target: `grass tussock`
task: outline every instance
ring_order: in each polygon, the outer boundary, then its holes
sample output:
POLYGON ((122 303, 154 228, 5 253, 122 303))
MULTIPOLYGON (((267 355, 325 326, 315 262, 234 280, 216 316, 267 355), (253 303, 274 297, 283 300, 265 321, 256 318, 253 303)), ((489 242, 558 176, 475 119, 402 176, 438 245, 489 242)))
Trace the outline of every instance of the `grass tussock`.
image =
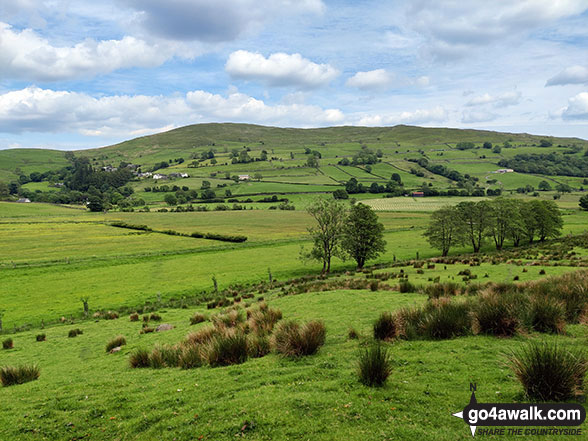
POLYGON ((149 351, 143 348, 138 348, 130 354, 129 359, 129 363, 130 367, 135 368, 145 368, 150 367, 150 355, 149 351))
POLYGON ((77 328, 76 329, 72 329, 68 332, 68 336, 69 338, 73 338, 83 334, 83 332, 81 329, 77 328))
POLYGON ((242 308, 228 310, 223 313, 216 314, 211 317, 211 321, 215 327, 220 328, 233 328, 244 324, 246 320, 246 314, 242 308))
POLYGON ((371 387, 380 387, 384 385, 391 372, 391 360, 387 349, 378 343, 359 351, 357 372, 360 382, 365 385, 371 387))
POLYGON ((201 352, 199 347, 195 345, 187 344, 189 345, 182 345, 180 350, 178 360, 178 366, 182 369, 190 369, 197 368, 203 365, 204 361, 202 357, 201 352))
POLYGON ((479 296, 477 303, 473 306, 474 328, 475 333, 499 336, 504 337, 510 337, 518 333, 521 329, 523 323, 521 316, 524 308, 523 303, 524 299, 516 297, 516 294, 497 294, 493 292, 487 292, 479 296))
POLYGON ((139 314, 137 313, 132 313, 131 315, 130 313, 129 319, 131 322, 135 322, 139 321, 139 314))
POLYGON ((277 322, 282 319, 282 312, 278 309, 269 308, 265 302, 264 302, 259 304, 258 308, 247 311, 248 318, 247 321, 250 330, 258 334, 270 334, 277 322))
POLYGON ((382 340, 386 341, 394 339, 397 335, 397 326, 395 318, 390 312, 382 312, 373 325, 373 332, 374 338, 378 340, 382 340))
POLYGON ((5 387, 13 385, 21 384, 38 379, 40 375, 40 369, 37 365, 29 364, 30 365, 12 366, 7 366, 0 368, 0 380, 3 386, 5 387))
POLYGON ((110 352, 113 349, 117 347, 122 347, 120 346, 126 345, 126 338, 122 335, 118 335, 109 341, 106 346, 106 352, 110 352))
POLYGON ((262 334, 252 333, 247 336, 247 349, 249 357, 254 358, 258 358, 263 357, 269 353, 271 349, 269 336, 262 334))
POLYGON ((360 338, 361 336, 359 332, 353 327, 351 327, 348 329, 348 333, 347 338, 350 340, 356 340, 360 338))
POLYGON ((247 336, 235 329, 226 329, 213 337, 211 341, 206 344, 203 351, 204 356, 206 360, 211 367, 225 366, 244 363, 247 359, 248 355, 247 344, 247 336))
POLYGON ((326 335, 326 329, 323 323, 319 321, 310 321, 303 325, 293 321, 280 321, 277 325, 272 335, 271 344, 274 350, 280 354, 289 357, 298 357, 312 355, 316 353, 320 347, 324 344, 326 335))
POLYGON ((8 338, 4 340, 3 339, 2 345, 3 349, 8 350, 8 349, 12 349, 14 347, 14 343, 12 338, 8 338))
POLYGON ((421 287, 420 291, 425 294, 430 298, 436 298, 454 296, 459 295, 462 291, 461 285, 457 283, 453 282, 441 282, 439 283, 435 283, 421 287))
POLYGON ((561 334, 565 333, 566 321, 566 314, 565 305, 561 302, 546 296, 539 296, 541 295, 532 297, 529 307, 529 316, 530 326, 537 332, 561 334))
POLYGON ((425 313, 421 319, 421 324, 420 328, 424 337, 430 339, 449 339, 470 334, 471 332, 471 321, 469 304, 465 303, 452 302, 449 298, 441 298, 430 302, 425 309, 425 313))
POLYGON ((511 353, 507 358, 507 363, 523 387, 526 394, 531 400, 546 401, 564 401, 572 398, 584 389, 584 380, 588 367, 588 362, 584 352, 566 350, 553 343, 544 343, 532 342, 519 350, 511 353))
POLYGON ((199 312, 195 312, 190 319, 190 325, 193 325, 201 323, 206 321, 207 319, 207 317, 203 314, 199 312))
POLYGON ((36 336, 36 340, 37 342, 41 342, 46 341, 46 334, 39 334, 37 335, 36 336))

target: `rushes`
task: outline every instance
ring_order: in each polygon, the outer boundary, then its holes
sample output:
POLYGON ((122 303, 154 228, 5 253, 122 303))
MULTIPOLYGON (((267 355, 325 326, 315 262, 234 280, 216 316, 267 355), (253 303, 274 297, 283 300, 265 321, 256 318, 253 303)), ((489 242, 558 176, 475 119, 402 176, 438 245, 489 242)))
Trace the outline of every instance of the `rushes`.
POLYGON ((391 372, 391 360, 387 349, 379 343, 376 343, 365 349, 360 349, 358 359, 358 365, 357 372, 361 383, 370 387, 380 387, 384 385, 391 372))
POLYGON ((40 370, 38 366, 33 364, 16 366, 5 366, 0 369, 0 380, 3 386, 5 387, 18 384, 22 384, 28 382, 38 379, 40 375, 40 370))

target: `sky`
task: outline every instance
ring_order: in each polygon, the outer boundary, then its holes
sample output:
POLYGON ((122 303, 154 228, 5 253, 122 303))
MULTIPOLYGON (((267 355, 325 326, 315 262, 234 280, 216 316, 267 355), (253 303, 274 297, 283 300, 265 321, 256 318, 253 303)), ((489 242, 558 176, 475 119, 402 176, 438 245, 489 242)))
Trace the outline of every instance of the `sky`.
POLYGON ((240 122, 284 127, 369 126, 417 125, 421 126, 469 128, 588 138, 588 0, 413 0, 407 1, 271 0, 0 0, 0 149, 21 147, 50 148, 65 150, 97 147, 190 124, 209 122, 240 122))

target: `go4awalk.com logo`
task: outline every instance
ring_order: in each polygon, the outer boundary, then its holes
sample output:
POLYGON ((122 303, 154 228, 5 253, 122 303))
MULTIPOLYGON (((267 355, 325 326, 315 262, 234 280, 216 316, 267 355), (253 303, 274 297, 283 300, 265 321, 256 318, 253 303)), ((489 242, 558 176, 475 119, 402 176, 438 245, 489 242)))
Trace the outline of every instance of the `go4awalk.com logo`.
POLYGON ((582 435, 582 429, 577 427, 583 423, 586 417, 586 412, 583 406, 579 404, 565 403, 558 404, 552 403, 540 403, 536 404, 526 403, 478 403, 475 396, 475 392, 477 388, 475 384, 470 384, 471 396, 469 404, 460 412, 454 413, 453 416, 463 419, 465 423, 469 425, 473 437, 477 434, 477 429, 481 428, 478 435, 582 435), (548 427, 533 427, 535 426, 550 426, 548 427))

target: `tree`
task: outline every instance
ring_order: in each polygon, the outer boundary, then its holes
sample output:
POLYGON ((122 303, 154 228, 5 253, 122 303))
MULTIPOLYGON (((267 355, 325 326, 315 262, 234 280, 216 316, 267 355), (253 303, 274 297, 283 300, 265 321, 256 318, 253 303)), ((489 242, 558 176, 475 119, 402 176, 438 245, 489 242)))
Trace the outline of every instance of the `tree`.
POLYGON ((347 199, 350 197, 345 189, 338 189, 333 192, 333 197, 336 199, 340 199, 342 200, 347 199))
POLYGON ((514 200, 503 198, 498 198, 490 202, 491 213, 490 211, 490 221, 488 231, 488 235, 493 238, 497 250, 502 250, 504 242, 512 229, 517 227, 513 224, 521 223, 520 213, 514 200))
POLYGON ((319 199, 307 208, 307 212, 313 217, 317 225, 308 229, 313 241, 313 249, 307 254, 303 254, 303 257, 319 261, 323 263, 322 274, 329 273, 332 257, 341 255, 340 248, 341 234, 346 221, 346 210, 344 206, 332 199, 319 199))
POLYGON ((378 217, 371 207, 361 203, 353 205, 347 218, 344 226, 341 246, 344 251, 357 262, 357 269, 362 269, 367 260, 375 258, 381 253, 385 251, 386 243, 383 238, 384 227, 382 223, 378 222, 378 217))
POLYGON ((261 173, 255 173, 253 176, 253 178, 257 181, 261 181, 263 177, 261 173))
POLYGON ((442 251, 442 256, 446 256, 453 245, 457 245, 463 243, 463 228, 459 217, 459 213, 456 207, 445 207, 433 212, 429 225, 424 235, 431 246, 442 251))
POLYGON ((308 167, 317 168, 319 167, 319 162, 316 156, 312 155, 307 158, 306 164, 308 167))
POLYGON ((579 200, 579 206, 580 206, 582 210, 588 211, 588 195, 583 195, 579 200))
POLYGON ((538 185, 538 189, 541 191, 549 191, 552 189, 551 186, 548 181, 542 180, 538 185))
POLYGON ((483 148, 486 149, 491 149, 493 146, 491 142, 487 141, 486 140, 483 144, 483 148))
POLYGON ((545 241, 546 238, 557 237, 561 235, 561 230, 563 227, 563 221, 561 213, 554 201, 532 201, 537 203, 533 205, 533 212, 537 227, 537 234, 541 242, 545 241))
POLYGON ((457 205, 458 212, 461 222, 463 222, 465 239, 472 244, 474 253, 479 252, 484 240, 488 228, 490 224, 490 215, 491 211, 489 203, 486 201, 481 201, 476 203, 472 202, 462 202, 457 205))
POLYGON ((178 202, 176 196, 173 194, 169 193, 164 196, 164 200, 169 206, 177 205, 178 202))
POLYGON ((99 212, 104 210, 105 206, 103 199, 99 196, 93 195, 88 198, 88 202, 87 206, 91 212, 99 212))

